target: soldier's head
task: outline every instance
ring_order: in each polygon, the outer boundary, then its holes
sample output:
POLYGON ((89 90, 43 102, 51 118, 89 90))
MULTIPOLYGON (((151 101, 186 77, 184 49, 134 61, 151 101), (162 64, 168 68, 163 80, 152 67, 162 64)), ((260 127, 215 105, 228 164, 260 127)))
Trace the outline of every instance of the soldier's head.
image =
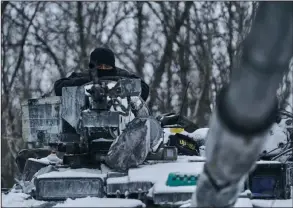
POLYGON ((96 48, 91 52, 90 56, 89 69, 96 69, 100 71, 107 71, 114 70, 115 68, 115 57, 113 51, 107 48, 96 48))

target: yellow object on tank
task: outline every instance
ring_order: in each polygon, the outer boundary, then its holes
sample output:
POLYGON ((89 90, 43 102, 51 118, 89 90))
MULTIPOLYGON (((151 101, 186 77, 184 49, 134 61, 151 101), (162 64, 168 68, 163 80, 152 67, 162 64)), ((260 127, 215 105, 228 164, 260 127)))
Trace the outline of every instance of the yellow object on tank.
POLYGON ((180 133, 184 131, 184 129, 182 128, 170 128, 170 132, 173 133, 180 133))

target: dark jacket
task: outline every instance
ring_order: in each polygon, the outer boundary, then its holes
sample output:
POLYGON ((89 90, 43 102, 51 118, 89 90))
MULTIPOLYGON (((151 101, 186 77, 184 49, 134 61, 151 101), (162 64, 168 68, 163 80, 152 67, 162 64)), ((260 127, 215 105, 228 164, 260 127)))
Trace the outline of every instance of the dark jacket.
MULTIPOLYGON (((55 92, 56 96, 62 96, 62 88, 65 87, 76 86, 80 86, 85 84, 91 81, 91 79, 89 73, 78 73, 74 72, 67 78, 63 78, 55 82, 54 87, 55 92)), ((114 71, 107 71, 103 74, 102 72, 98 74, 99 77, 108 76, 114 76, 130 78, 139 78, 139 77, 132 73, 124 69, 123 69, 116 67, 114 71)), ((141 96, 144 101, 146 101, 149 95, 149 86, 142 80, 141 79, 141 83, 142 91, 141 96)))

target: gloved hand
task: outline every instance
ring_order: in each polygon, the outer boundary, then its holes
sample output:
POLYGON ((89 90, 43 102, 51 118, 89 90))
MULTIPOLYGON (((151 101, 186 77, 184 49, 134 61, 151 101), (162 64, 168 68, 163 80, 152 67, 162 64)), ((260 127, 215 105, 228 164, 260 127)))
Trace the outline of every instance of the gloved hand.
POLYGON ((75 77, 77 78, 73 78, 72 81, 73 84, 71 85, 76 86, 80 86, 85 84, 91 81, 90 80, 88 77, 75 77))
POLYGON ((68 79, 72 80, 73 85, 76 86, 80 86, 91 81, 90 77, 88 76, 86 75, 88 74, 82 73, 73 72, 68 78, 68 79))
POLYGON ((91 94, 92 97, 95 102, 104 101, 102 100, 106 99, 106 92, 104 88, 98 84, 96 84, 92 86, 91 89, 88 89, 87 92, 91 94))

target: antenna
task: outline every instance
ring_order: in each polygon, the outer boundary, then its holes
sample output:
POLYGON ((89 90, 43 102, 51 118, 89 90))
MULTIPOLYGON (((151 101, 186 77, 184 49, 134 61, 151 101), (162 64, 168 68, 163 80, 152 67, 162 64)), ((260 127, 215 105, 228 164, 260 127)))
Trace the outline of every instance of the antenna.
POLYGON ((185 91, 185 92, 182 104, 180 109, 179 116, 183 115, 182 114, 183 109, 185 102, 187 94, 188 88, 189 88, 190 80, 187 84, 185 91))

